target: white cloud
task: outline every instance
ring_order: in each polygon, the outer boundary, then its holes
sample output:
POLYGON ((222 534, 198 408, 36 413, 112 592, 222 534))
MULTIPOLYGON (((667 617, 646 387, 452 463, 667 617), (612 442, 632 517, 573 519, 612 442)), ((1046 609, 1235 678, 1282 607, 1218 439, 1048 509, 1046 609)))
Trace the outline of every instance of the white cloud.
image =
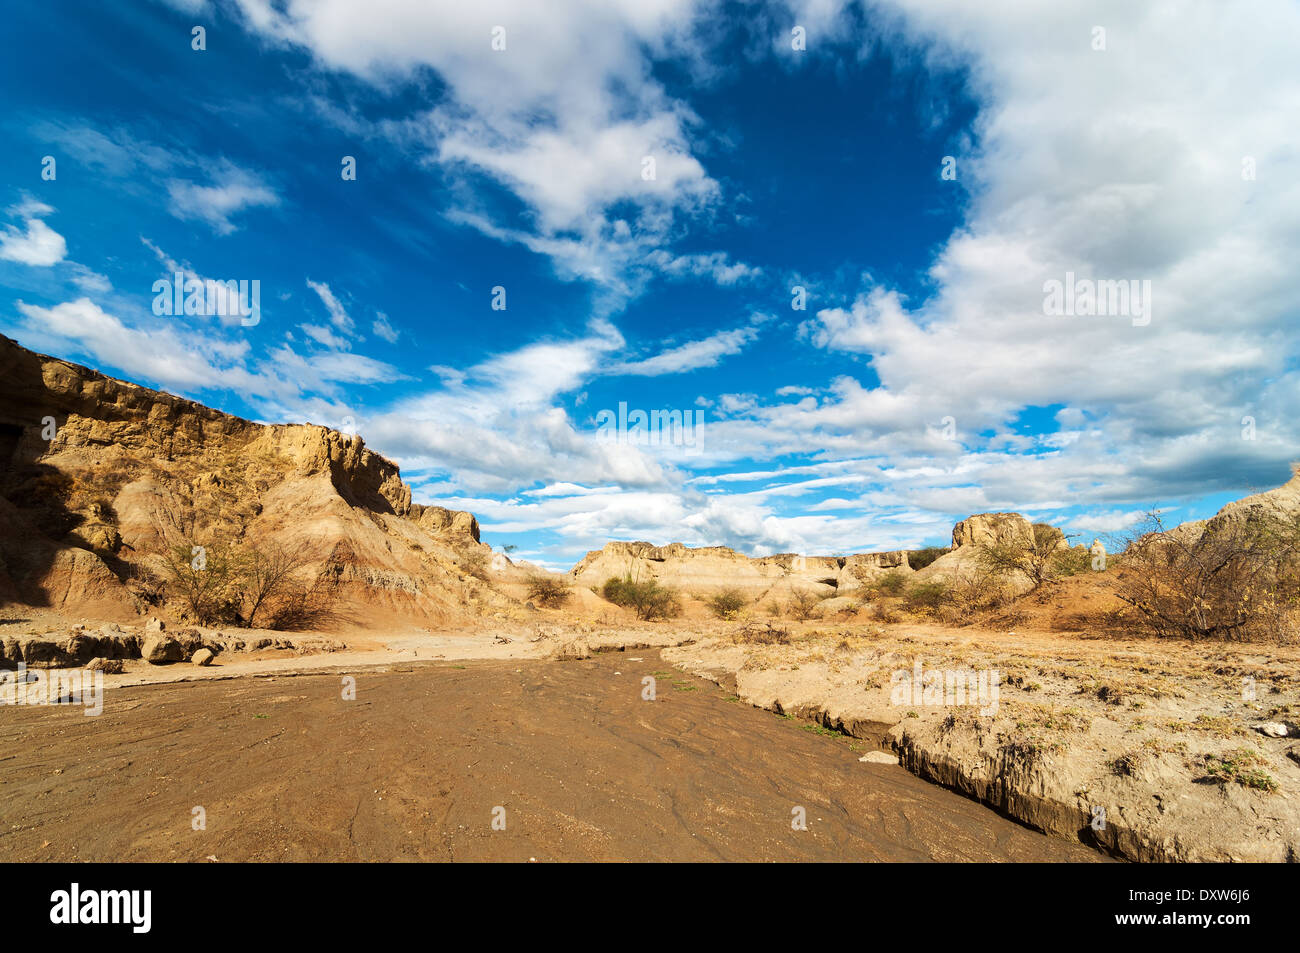
POLYGON ((337 329, 346 334, 353 334, 356 325, 327 283, 319 283, 308 279, 307 284, 318 296, 327 309, 331 320, 337 329))
POLYGON ((176 178, 170 179, 166 184, 169 197, 169 209, 173 215, 182 220, 197 220, 205 222, 219 235, 229 235, 237 229, 231 218, 248 209, 279 205, 279 195, 256 174, 227 163, 220 163, 211 173, 211 184, 200 184, 194 181, 176 178))
POLYGON ((43 203, 29 198, 9 210, 9 215, 22 219, 24 228, 5 226, 0 236, 0 259, 41 267, 51 266, 61 261, 66 257, 67 250, 65 238, 46 225, 42 218, 54 213, 55 209, 43 203))
POLYGON ((325 347, 336 350, 350 350, 351 344, 345 339, 335 334, 327 327, 320 325, 305 324, 298 326, 306 335, 325 347))
MULTIPOLYGON (((263 0, 237 0, 250 27, 275 41, 307 48, 323 66, 352 72, 379 86, 429 67, 446 83, 447 98, 422 115, 375 130, 408 145, 415 139, 446 168, 467 179, 486 178, 509 188, 527 205, 529 222, 505 225, 466 198, 454 211, 454 219, 553 258, 560 275, 594 281, 610 289, 610 309, 635 294, 644 277, 636 273, 664 262, 650 254, 669 239, 674 222, 708 211, 721 196, 690 142, 697 117, 652 75, 652 57, 694 52, 696 0, 575 0, 545 4, 514 0, 475 5, 431 5, 421 0, 386 0, 381 16, 348 0, 293 0, 277 6, 263 0), (494 27, 505 27, 505 50, 492 50, 494 27), (646 156, 654 158, 654 177, 644 174, 646 156)), ((750 266, 716 262, 699 272, 728 285, 750 276, 750 266)), ((355 132, 372 125, 330 109, 338 124, 355 132)))
POLYGON ((112 290, 112 284, 109 278, 86 267, 72 262, 72 281, 83 291, 87 293, 104 293, 112 290))
POLYGON ((690 342, 671 348, 645 359, 613 365, 606 371, 612 375, 629 375, 652 376, 679 373, 697 369, 716 366, 722 358, 739 353, 759 335, 758 327, 752 325, 719 332, 706 338, 690 342))
POLYGON ((378 312, 372 325, 372 332, 384 340, 391 344, 396 342, 400 336, 400 332, 392 326, 386 314, 378 312))
POLYGON ((70 350, 93 354, 98 363, 119 367, 133 379, 153 382, 168 388, 190 392, 208 388, 244 387, 250 384, 250 375, 237 363, 248 351, 244 341, 228 347, 199 335, 187 334, 183 337, 173 328, 165 327, 148 330, 131 327, 85 297, 48 308, 18 302, 16 307, 25 320, 26 341, 41 350, 66 352, 70 350))

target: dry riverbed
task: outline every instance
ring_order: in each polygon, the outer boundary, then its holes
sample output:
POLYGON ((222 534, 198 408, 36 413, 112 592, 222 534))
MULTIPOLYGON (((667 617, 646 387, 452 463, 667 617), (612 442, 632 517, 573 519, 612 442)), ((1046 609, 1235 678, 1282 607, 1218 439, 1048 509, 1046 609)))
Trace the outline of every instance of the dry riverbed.
MULTIPOLYGON (((1085 846, 1044 836, 892 765, 861 762, 863 745, 745 705, 708 682, 671 669, 654 650, 627 650, 571 660, 410 661, 355 671, 355 699, 344 699, 339 672, 138 685, 111 688, 101 715, 87 718, 74 706, 0 708, 0 861, 208 861, 409 860, 1092 861, 1102 856, 1085 846), (647 677, 658 687, 651 701, 644 696, 647 677)), ((182 674, 183 663, 159 670, 182 674)))

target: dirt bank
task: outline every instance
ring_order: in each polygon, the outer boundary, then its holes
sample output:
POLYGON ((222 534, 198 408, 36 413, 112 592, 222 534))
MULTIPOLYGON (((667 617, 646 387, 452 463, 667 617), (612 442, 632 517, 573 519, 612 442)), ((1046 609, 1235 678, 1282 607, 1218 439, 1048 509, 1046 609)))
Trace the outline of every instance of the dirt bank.
POLYGON ((720 636, 665 650, 664 657, 687 671, 710 678, 752 705, 806 717, 896 754, 914 773, 970 795, 1038 829, 1072 840, 1087 839, 1123 858, 1145 861, 1284 861, 1300 859, 1300 741, 1295 724, 1300 707, 1300 650, 1294 647, 1088 639, 1057 633, 1003 633, 925 625, 884 625, 797 626, 779 642, 764 645, 735 627, 720 636), (915 675, 998 672, 997 705, 933 701, 910 689, 915 675), (1286 732, 1276 737, 1257 730, 1261 724, 1286 732))

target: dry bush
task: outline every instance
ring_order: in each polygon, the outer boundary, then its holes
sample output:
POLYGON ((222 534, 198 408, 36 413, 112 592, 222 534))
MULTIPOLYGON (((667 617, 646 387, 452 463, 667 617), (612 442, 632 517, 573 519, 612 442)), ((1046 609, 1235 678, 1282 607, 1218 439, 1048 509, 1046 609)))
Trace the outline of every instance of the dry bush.
POLYGON ((1116 575, 1116 595, 1131 608, 1137 629, 1156 636, 1250 641, 1274 638, 1294 638, 1300 611, 1300 519, 1259 512, 1246 519, 1225 521, 1205 531, 1196 541, 1188 541, 1180 534, 1166 530, 1154 512, 1132 533, 1124 554, 1123 567, 1116 575))
POLYGON ((467 574, 484 582, 489 581, 489 562, 486 554, 480 551, 472 551, 460 556, 459 565, 467 574))
POLYGON ((744 608, 748 603, 748 599, 740 590, 733 588, 728 588, 720 591, 704 600, 716 617, 726 620, 734 619, 744 608))
POLYGON ((892 570, 880 576, 868 585, 868 591, 876 597, 883 596, 898 597, 903 594, 907 586, 907 577, 901 570, 892 570))
POLYGON ((900 621, 901 617, 894 607, 886 603, 880 602, 872 605, 870 612, 871 618, 876 621, 887 624, 895 623, 900 621))
POLYGON ((166 582, 148 566, 142 563, 130 563, 122 562, 123 567, 121 577, 128 590, 144 604, 153 607, 162 606, 166 595, 166 582))
POLYGON ((788 606, 788 611, 791 617, 799 621, 807 621, 818 616, 820 612, 819 604, 821 600, 815 593, 807 590, 793 590, 788 606))
POLYGON ((234 625, 275 629, 307 629, 329 618, 336 591, 333 579, 320 576, 310 585, 300 581, 311 561, 302 549, 287 549, 275 544, 237 548, 222 544, 192 545, 173 546, 163 556, 168 594, 182 603, 184 615, 201 625, 234 625))
POLYGON ((1051 572, 1054 577, 1060 577, 1071 576, 1093 571, 1092 562, 1092 555, 1087 547, 1076 546, 1063 550, 1058 550, 1052 559, 1051 572))
POLYGON ((903 601, 905 607, 908 611, 920 613, 934 613, 944 605, 948 597, 948 587, 946 582, 939 580, 914 583, 907 588, 904 594, 903 601))
POLYGON ((1022 576, 1029 581, 1032 589, 1037 589, 1056 578, 1059 572, 1061 551, 1058 547, 1063 535, 1054 527, 1040 522, 1032 525, 1033 533, 1033 543, 1012 542, 981 545, 978 549, 978 557, 981 569, 991 574, 1004 578, 1022 576))
POLYGON ((170 548, 163 553, 167 591, 171 598, 179 599, 188 618, 201 625, 227 624, 239 622, 239 608, 235 588, 236 561, 228 547, 220 544, 207 545, 181 544, 170 548))
POLYGON ((570 596, 570 584, 562 577, 539 574, 532 574, 527 581, 527 595, 529 599, 540 605, 553 608, 562 606, 570 596))
POLYGON ((768 620, 767 622, 749 622, 736 631, 735 636, 737 641, 749 644, 788 644, 790 640, 790 633, 787 629, 776 627, 768 620))
POLYGON ((334 576, 322 573, 310 586, 294 580, 288 580, 284 586, 272 595, 266 606, 266 629, 301 631, 319 628, 336 618, 337 584, 334 576))
MULTIPOLYGON (((256 628, 259 614, 271 608, 272 604, 283 601, 297 586, 295 579, 312 562, 302 548, 292 549, 273 544, 247 548, 235 556, 234 586, 236 599, 240 607, 243 624, 249 628, 256 628)), ((302 593, 295 593, 295 601, 299 601, 307 590, 302 589, 302 593)), ((275 629, 281 626, 267 626, 275 629)))
POLYGON ((1006 607, 1014 598, 1012 592, 996 574, 978 568, 975 572, 958 574, 949 581, 947 591, 939 609, 940 619, 951 624, 970 624, 992 612, 1006 607))
POLYGON ((635 580, 629 574, 622 579, 613 576, 605 582, 601 592, 602 596, 610 602, 633 610, 638 619, 646 621, 676 617, 681 614, 681 604, 676 592, 652 579, 641 581, 635 580))

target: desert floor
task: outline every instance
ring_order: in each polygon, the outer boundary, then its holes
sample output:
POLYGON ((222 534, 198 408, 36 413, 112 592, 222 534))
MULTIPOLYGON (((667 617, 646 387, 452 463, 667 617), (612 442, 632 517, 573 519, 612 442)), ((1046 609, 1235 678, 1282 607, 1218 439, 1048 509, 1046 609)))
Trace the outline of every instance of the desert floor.
POLYGON ((693 860, 1092 861, 1105 859, 1091 847, 1039 834, 895 765, 859 762, 868 746, 740 702, 712 682, 681 673, 650 648, 563 662, 538 659, 399 661, 382 668, 354 668, 356 699, 344 701, 341 670, 219 678, 219 665, 195 683, 112 684, 102 716, 86 718, 78 706, 9 706, 0 722, 0 861, 47 861, 693 860), (643 677, 656 678, 656 701, 642 700, 643 677), (792 830, 794 807, 806 810, 807 830, 792 830), (194 808, 203 808, 207 829, 193 830, 194 808))

